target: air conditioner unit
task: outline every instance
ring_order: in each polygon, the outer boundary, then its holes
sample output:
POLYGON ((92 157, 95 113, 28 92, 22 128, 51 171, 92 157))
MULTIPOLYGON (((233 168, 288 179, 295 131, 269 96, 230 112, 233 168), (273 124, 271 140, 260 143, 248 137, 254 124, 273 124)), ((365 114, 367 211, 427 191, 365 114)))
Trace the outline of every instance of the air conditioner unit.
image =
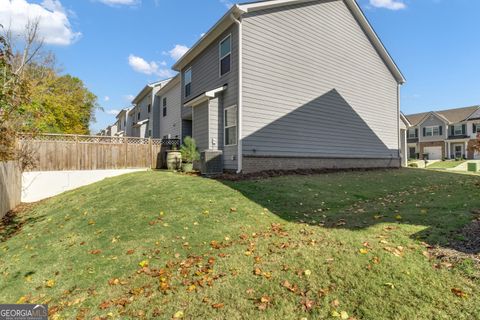
POLYGON ((223 152, 219 150, 206 150, 201 152, 200 163, 200 168, 201 174, 205 175, 209 175, 222 174, 223 172, 223 152))

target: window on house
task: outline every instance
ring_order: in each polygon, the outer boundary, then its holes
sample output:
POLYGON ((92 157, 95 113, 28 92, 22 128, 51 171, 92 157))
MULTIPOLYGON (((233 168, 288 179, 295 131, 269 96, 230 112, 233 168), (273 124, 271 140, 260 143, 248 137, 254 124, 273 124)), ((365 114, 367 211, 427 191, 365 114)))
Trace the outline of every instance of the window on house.
POLYGON ((425 127, 425 136, 429 137, 430 136, 438 136, 440 135, 440 131, 439 126, 432 126, 430 127, 425 127))
POLYGON ((462 135, 463 133, 463 127, 460 123, 460 125, 454 125, 454 135, 462 135))
POLYGON ((152 130, 149 130, 148 132, 148 136, 151 137, 152 135, 152 130))
POLYGON ((414 129, 408 129, 408 138, 414 138, 418 137, 416 135, 416 129, 412 128, 414 129))
POLYGON ((147 108, 148 109, 148 113, 152 112, 151 111, 151 105, 149 104, 147 108))
POLYGON ((480 123, 476 123, 478 124, 474 124, 473 127, 473 132, 476 133, 480 133, 480 123))
POLYGON ((191 92, 192 73, 192 72, 191 68, 184 72, 184 83, 185 89, 184 87, 185 93, 185 97, 186 97, 190 96, 191 92))
POLYGON ((140 120, 141 115, 140 112, 137 114, 137 120, 140 120))
POLYGON ((165 98, 167 97, 163 98, 162 104, 163 106, 163 117, 166 117, 167 115, 167 98, 165 98))
POLYGON ((224 111, 224 120, 225 136, 225 140, 224 142, 225 146, 234 145, 238 144, 237 143, 237 108, 238 107, 235 106, 227 108, 224 111))
POLYGON ((227 73, 230 72, 231 68, 231 37, 230 35, 220 42, 220 76, 222 76, 227 73))

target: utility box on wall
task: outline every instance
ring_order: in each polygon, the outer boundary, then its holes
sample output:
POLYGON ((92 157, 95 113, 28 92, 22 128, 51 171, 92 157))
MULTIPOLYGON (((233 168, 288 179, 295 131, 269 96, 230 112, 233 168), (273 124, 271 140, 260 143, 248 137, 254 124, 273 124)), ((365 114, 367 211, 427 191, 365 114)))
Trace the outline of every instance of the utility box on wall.
POLYGON ((223 155, 222 151, 216 150, 206 150, 201 152, 200 163, 200 168, 201 174, 206 175, 210 175, 219 174, 223 173, 223 155))

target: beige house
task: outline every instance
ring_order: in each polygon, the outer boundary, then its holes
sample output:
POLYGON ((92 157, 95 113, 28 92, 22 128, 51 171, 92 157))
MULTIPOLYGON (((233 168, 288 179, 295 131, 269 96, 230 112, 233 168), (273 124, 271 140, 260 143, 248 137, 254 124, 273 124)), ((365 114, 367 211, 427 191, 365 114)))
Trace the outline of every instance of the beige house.
POLYGON ((410 124, 408 129, 407 144, 409 158, 418 158, 422 159, 427 158, 431 160, 464 158, 467 159, 480 159, 480 154, 472 149, 477 140, 477 136, 480 132, 480 106, 472 106, 470 107, 427 112, 409 115, 406 116, 410 124))

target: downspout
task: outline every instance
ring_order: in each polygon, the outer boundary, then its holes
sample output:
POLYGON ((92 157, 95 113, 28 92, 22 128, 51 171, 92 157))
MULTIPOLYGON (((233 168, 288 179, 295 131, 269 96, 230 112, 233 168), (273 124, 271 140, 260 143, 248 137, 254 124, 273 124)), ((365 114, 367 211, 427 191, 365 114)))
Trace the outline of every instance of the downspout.
MULTIPOLYGON (((400 120, 401 122, 400 115, 400 110, 401 106, 400 97, 400 93, 401 83, 397 84, 397 132, 399 136, 398 143, 398 159, 400 159, 400 167, 402 167, 402 160, 403 162, 402 155, 402 149, 401 151, 402 142, 403 138, 400 131, 400 120)), ((406 144, 405 147, 406 149, 406 144)))
POLYGON ((237 19, 233 13, 231 15, 232 20, 238 25, 238 78, 238 104, 237 108, 238 116, 238 135, 237 148, 238 146, 237 157, 238 162, 237 169, 237 174, 242 172, 243 166, 243 140, 242 133, 243 135, 242 125, 243 121, 242 117, 243 111, 243 104, 242 89, 243 83, 242 70, 243 64, 242 51, 243 47, 242 26, 241 20, 237 19))

